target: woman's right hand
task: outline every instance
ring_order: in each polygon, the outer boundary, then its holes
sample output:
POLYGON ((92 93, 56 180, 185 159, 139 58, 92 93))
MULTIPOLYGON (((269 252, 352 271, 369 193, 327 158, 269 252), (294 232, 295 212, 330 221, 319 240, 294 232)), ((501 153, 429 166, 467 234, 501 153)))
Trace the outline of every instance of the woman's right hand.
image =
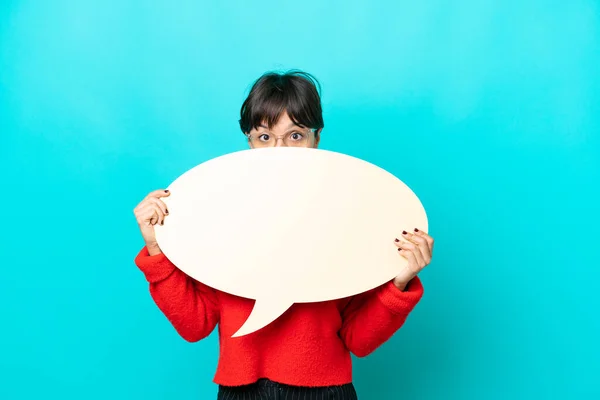
POLYGON ((145 243, 149 251, 150 255, 155 255, 161 253, 161 251, 156 241, 154 226, 157 224, 163 225, 165 218, 168 214, 168 210, 165 203, 161 199, 161 198, 170 196, 169 190, 157 190, 152 192, 137 205, 134 210, 134 214, 135 216, 145 243))

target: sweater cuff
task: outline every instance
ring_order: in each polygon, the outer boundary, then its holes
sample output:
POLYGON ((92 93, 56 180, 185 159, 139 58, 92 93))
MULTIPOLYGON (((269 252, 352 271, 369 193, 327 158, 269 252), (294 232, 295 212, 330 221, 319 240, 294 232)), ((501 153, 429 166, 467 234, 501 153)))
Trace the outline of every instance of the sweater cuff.
POLYGON ((176 268, 174 264, 162 253, 152 256, 149 253, 148 249, 145 245, 135 258, 135 263, 144 274, 148 282, 153 283, 166 279, 176 268))
POLYGON ((416 275, 408 284, 404 292, 396 287, 392 280, 382 286, 377 294, 380 301, 392 312, 396 314, 403 314, 407 315, 411 312, 422 297, 424 290, 422 283, 416 275))

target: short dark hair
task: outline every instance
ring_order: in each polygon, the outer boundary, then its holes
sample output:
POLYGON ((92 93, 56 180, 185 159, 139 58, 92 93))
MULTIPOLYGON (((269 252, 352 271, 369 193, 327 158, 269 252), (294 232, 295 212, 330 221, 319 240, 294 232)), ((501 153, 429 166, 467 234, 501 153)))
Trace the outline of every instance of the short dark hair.
POLYGON ((239 125, 244 134, 264 123, 269 129, 276 124, 283 112, 287 112, 290 118, 294 123, 308 128, 320 130, 324 127, 320 95, 321 87, 317 79, 309 73, 297 70, 290 70, 286 72, 267 72, 255 81, 248 96, 241 107, 239 125))

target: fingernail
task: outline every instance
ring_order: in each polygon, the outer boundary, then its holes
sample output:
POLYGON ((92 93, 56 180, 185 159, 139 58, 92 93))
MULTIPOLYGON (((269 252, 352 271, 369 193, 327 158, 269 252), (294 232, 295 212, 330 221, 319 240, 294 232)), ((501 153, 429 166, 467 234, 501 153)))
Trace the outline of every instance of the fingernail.
POLYGON ((407 232, 405 231, 402 232, 403 235, 407 235, 407 232))
POLYGON ((416 232, 418 232, 420 231, 416 228, 414 228, 415 233, 416 232))
POLYGON ((402 249, 400 248, 398 248, 398 251, 402 251, 402 249))
POLYGON ((165 193, 168 193, 170 191, 168 190, 164 190, 165 193))
POLYGON ((396 237, 395 242, 399 242, 399 238, 398 240, 396 237))

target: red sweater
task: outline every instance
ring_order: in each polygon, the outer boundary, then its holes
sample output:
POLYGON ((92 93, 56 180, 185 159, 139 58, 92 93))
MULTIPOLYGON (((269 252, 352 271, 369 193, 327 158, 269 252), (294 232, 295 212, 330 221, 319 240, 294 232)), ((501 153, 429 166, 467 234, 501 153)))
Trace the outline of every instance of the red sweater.
POLYGON ((214 383, 231 386, 250 384, 261 378, 267 378, 284 384, 302 386, 324 386, 345 384, 352 382, 351 352, 359 357, 368 355, 392 336, 402 325, 423 294, 423 287, 417 276, 411 281, 405 291, 401 291, 390 282, 366 293, 334 301, 295 304, 276 320, 258 331, 238 338, 231 337, 242 325, 253 308, 254 300, 234 296, 211 288, 193 279, 174 266, 164 254, 150 256, 145 246, 135 258, 136 265, 141 269, 150 285, 150 293, 156 304, 183 338, 193 343, 208 336, 219 325, 220 355, 214 383))

